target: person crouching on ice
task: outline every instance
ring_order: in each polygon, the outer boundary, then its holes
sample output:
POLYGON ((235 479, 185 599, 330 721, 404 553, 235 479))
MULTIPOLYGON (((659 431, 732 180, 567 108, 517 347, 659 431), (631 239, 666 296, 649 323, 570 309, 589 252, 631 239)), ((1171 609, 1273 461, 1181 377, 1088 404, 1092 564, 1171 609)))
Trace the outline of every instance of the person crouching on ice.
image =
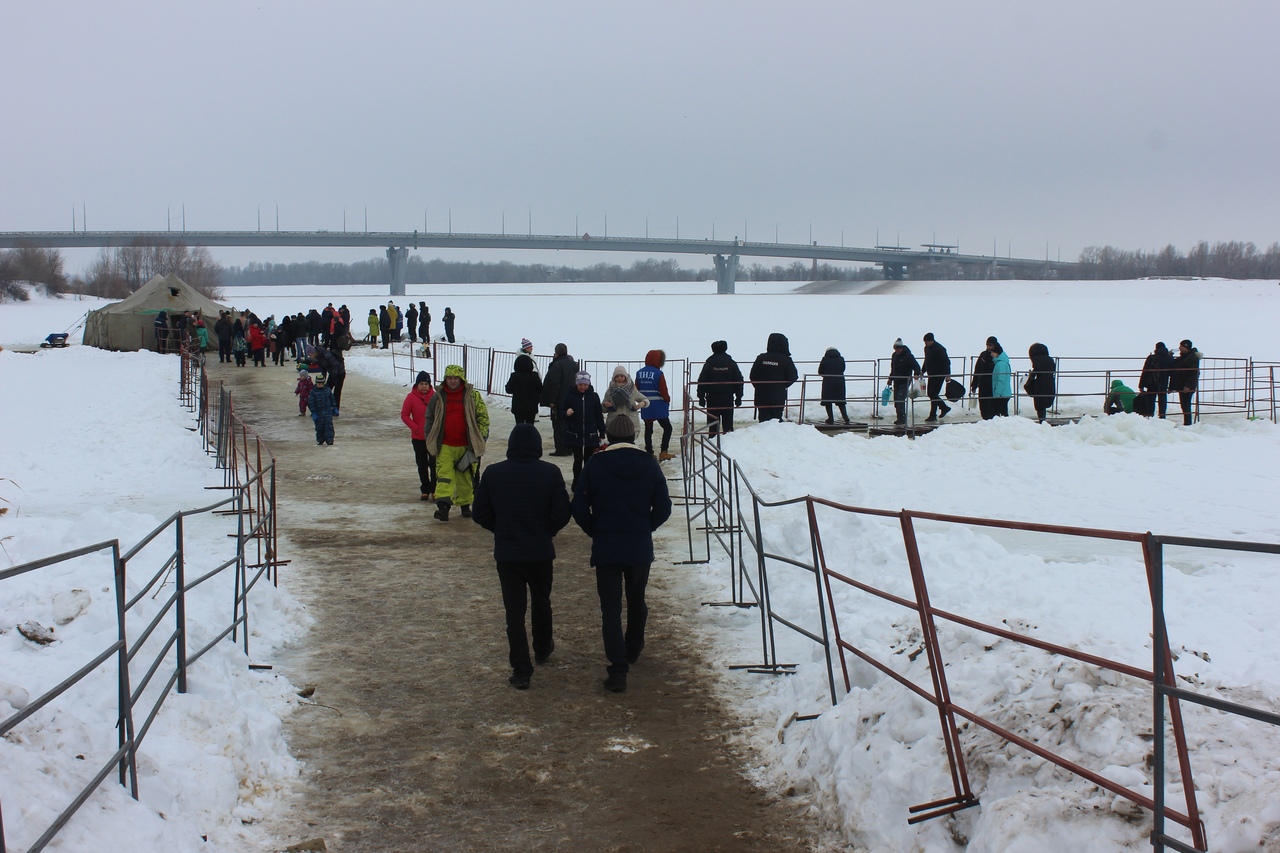
POLYGON ((425 439, 428 452, 436 459, 436 481, 435 492, 437 507, 434 517, 441 521, 448 521, 450 508, 455 503, 461 507, 463 517, 471 517, 474 481, 489 432, 489 416, 482 394, 466 381, 464 369, 458 365, 447 365, 443 379, 429 403, 425 415, 425 439))

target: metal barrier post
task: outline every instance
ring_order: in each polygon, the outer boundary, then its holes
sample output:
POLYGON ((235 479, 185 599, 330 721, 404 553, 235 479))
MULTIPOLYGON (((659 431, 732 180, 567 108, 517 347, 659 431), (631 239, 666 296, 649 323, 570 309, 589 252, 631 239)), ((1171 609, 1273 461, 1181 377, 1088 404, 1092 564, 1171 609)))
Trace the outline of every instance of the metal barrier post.
POLYGON ((186 591, 184 529, 184 516, 180 513, 176 520, 176 529, 177 549, 175 566, 176 602, 175 606, 177 641, 176 645, 177 665, 177 692, 184 695, 187 691, 187 627, 185 595, 186 591))
POLYGON ((971 804, 974 798, 970 787, 955 719, 935 623, 929 598, 911 514, 904 510, 899 516, 922 629, 922 640, 926 653, 934 689, 944 743, 947 752, 955 800, 912 807, 911 812, 929 810, 929 814, 918 814, 908 822, 922 821, 946 812, 932 812, 935 807, 944 803, 962 803, 971 804))
POLYGON ((128 642, 126 627, 126 586, 127 566, 121 558, 118 542, 112 544, 113 569, 117 617, 119 649, 117 653, 118 683, 118 746, 124 751, 119 772, 119 779, 122 786, 126 785, 126 774, 132 799, 139 799, 136 766, 136 747, 130 683, 128 642))

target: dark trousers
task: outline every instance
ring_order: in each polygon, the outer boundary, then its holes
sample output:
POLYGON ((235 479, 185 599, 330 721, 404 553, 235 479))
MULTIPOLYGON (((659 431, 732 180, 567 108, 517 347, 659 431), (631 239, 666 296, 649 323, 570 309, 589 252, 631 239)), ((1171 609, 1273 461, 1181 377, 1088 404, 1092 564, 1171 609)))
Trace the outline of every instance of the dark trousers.
POLYGON ((765 422, 771 420, 782 420, 784 414, 785 406, 772 406, 768 407, 757 407, 757 422, 765 422))
POLYGON ((991 400, 993 416, 998 417, 1007 417, 1009 414, 1008 409, 1010 397, 995 397, 991 400))
POLYGON ((1196 391, 1179 391, 1179 404, 1183 415, 1184 425, 1191 425, 1193 422, 1193 399, 1196 391))
POLYGON ((729 433, 733 431, 734 409, 728 406, 720 407, 714 407, 708 406, 708 413, 709 435, 715 435, 719 432, 729 433))
POLYGON ((540 655, 550 654, 553 644, 551 594, 553 578, 553 561, 539 562, 497 562, 497 566, 506 618, 506 630, 509 647, 509 662, 513 672, 528 675, 534 673, 529 644, 525 628, 525 615, 527 606, 531 613, 532 641, 534 653, 540 655))
POLYGON ((436 474, 436 467, 435 462, 428 452, 425 439, 411 439, 414 451, 416 465, 420 481, 420 488, 421 494, 433 494, 435 490, 436 474))
POLYGON ((896 417, 895 424, 899 425, 903 425, 907 423, 907 402, 911 381, 910 379, 892 379, 893 397, 896 417))
POLYGON ((558 454, 562 454, 568 449, 565 445, 565 421, 563 416, 556 407, 551 407, 550 414, 552 426, 554 452, 558 454))
POLYGON ((644 420, 644 426, 645 448, 648 453, 653 454, 653 435, 655 423, 661 425, 662 429, 662 436, 660 446, 661 452, 668 452, 673 428, 669 418, 660 418, 662 419, 644 420))
POLYGON ((1158 415, 1160 419, 1165 419, 1167 414, 1168 402, 1168 392, 1157 392, 1156 397, 1157 401, 1158 415))
POLYGON ((335 401, 335 411, 340 410, 341 402, 342 389, 345 382, 345 373, 334 375, 328 376, 328 387, 332 390, 335 401))
POLYGON ((929 376, 927 380, 926 389, 927 396, 930 401, 930 418, 935 418, 939 412, 944 413, 950 412, 950 406, 941 398, 941 394, 945 381, 945 377, 939 377, 929 376))
POLYGON ((381 341, 381 348, 385 349, 389 348, 390 336, 390 328, 381 329, 380 333, 381 341))
POLYGON ((453 329, 451 325, 446 327, 445 332, 446 336, 446 340, 450 343, 456 343, 455 339, 453 329))
POLYGON ((637 565, 604 564, 596 566, 597 590, 600 601, 603 638, 609 673, 625 673, 629 670, 628 655, 637 656, 645 645, 644 634, 648 611, 644 598, 650 568, 649 564, 637 565), (627 620, 625 632, 622 626, 622 601, 625 592, 627 620))
POLYGON ((596 451, 598 447, 579 446, 572 447, 573 460, 572 469, 572 478, 571 491, 575 491, 581 471, 586 462, 596 451))
POLYGON ((834 422, 833 406, 837 407, 841 413, 842 419, 845 423, 849 423, 849 417, 847 412, 846 403, 842 402, 823 402, 823 406, 826 412, 828 424, 834 422))

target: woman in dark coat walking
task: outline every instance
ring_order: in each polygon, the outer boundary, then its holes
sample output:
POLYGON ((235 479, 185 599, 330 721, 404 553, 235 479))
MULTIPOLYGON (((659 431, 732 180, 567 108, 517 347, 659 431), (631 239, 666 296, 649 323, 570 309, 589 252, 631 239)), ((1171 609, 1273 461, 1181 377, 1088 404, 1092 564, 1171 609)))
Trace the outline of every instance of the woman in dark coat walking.
POLYGON ((1032 397, 1039 421, 1043 422, 1056 397, 1055 364, 1049 353, 1047 346, 1041 343, 1035 343, 1030 346, 1028 354, 1031 362, 1031 369, 1023 389, 1032 397))
POLYGON ((388 349, 391 337, 392 323, 386 305, 381 305, 378 310, 379 327, 381 342, 381 349, 388 349))
POLYGON ((973 393, 977 395, 980 416, 984 420, 992 419, 995 415, 995 408, 993 386, 994 357, 990 350, 985 348, 976 358, 970 388, 973 393))
POLYGON ((828 346, 819 364, 818 373, 822 375, 821 402, 826 412, 826 424, 834 424, 833 405, 839 408, 844 424, 850 423, 846 406, 847 391, 845 378, 846 362, 837 348, 828 346))
POLYGON ((511 410, 517 424, 523 423, 534 424, 538 412, 539 400, 543 386, 542 380, 536 371, 533 358, 523 353, 516 357, 511 374, 504 389, 511 395, 511 410))

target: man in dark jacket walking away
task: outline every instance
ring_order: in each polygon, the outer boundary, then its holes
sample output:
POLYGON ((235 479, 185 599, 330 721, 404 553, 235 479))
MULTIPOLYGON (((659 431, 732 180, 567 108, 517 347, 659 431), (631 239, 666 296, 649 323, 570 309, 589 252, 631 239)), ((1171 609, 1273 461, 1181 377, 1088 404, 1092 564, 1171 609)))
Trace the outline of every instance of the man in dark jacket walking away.
POLYGON ((1184 338, 1179 345, 1179 355, 1174 359, 1170 382, 1170 391, 1178 391, 1180 407, 1183 413, 1184 425, 1191 425, 1193 421, 1193 399, 1198 388, 1199 362, 1202 357, 1200 352, 1196 350, 1190 340, 1184 338))
POLYGON ((567 344, 559 343, 555 346, 553 359, 548 367, 539 399, 539 405, 549 407, 552 424, 554 446, 552 456, 571 456, 573 451, 566 445, 564 418, 560 410, 562 401, 570 389, 574 387, 576 375, 579 369, 577 361, 567 353, 567 344))
POLYGON ((909 348, 899 338, 894 341, 888 382, 892 387, 896 417, 894 426, 902 426, 907 424, 907 407, 906 403, 912 380, 921 377, 921 367, 909 348))
POLYGON ((704 364, 698 378, 697 392, 700 406, 708 410, 710 435, 716 435, 718 431, 733 432, 734 407, 741 405, 744 383, 744 378, 736 362, 727 353, 727 341, 719 340, 711 344, 712 354, 704 364))
POLYGON ((753 388, 758 421, 783 420, 787 398, 787 390, 798 378, 798 371, 790 355, 788 338, 780 333, 771 333, 768 339, 766 351, 757 356, 749 375, 753 388))
POLYGON ((1148 395, 1154 395, 1160 419, 1166 419, 1171 372, 1174 362, 1174 358, 1163 341, 1156 343, 1153 351, 1145 360, 1139 380, 1139 390, 1148 395))
POLYGON ((629 417, 616 417, 608 424, 608 449, 595 455, 582 472, 571 506, 574 520, 592 540, 590 563, 596 568, 597 590, 600 600, 604 649, 609 663, 604 688, 617 694, 626 690, 629 665, 638 661, 645 643, 644 633, 648 612, 644 596, 654 552, 652 533, 670 517, 672 506, 664 476, 657 461, 635 445, 635 427, 629 417), (627 617, 625 633, 622 626, 622 601, 625 590, 627 617))
POLYGON ((528 689, 534 669, 525 628, 525 610, 530 603, 534 661, 545 664, 554 649, 551 596, 555 552, 553 538, 570 520, 569 499, 559 467, 541 460, 542 450, 541 436, 532 424, 517 424, 510 435, 505 461, 490 465, 484 472, 475 491, 473 518, 478 524, 494 533, 494 554, 503 597, 511 670, 509 681, 516 689, 528 689))
POLYGON ((951 364, 946 348, 935 340, 932 332, 925 334, 923 338, 924 348, 924 361, 921 373, 927 375, 926 392, 930 402, 930 414, 926 419, 926 423, 933 423, 946 416, 952 410, 942 399, 941 394, 951 374, 951 364))

